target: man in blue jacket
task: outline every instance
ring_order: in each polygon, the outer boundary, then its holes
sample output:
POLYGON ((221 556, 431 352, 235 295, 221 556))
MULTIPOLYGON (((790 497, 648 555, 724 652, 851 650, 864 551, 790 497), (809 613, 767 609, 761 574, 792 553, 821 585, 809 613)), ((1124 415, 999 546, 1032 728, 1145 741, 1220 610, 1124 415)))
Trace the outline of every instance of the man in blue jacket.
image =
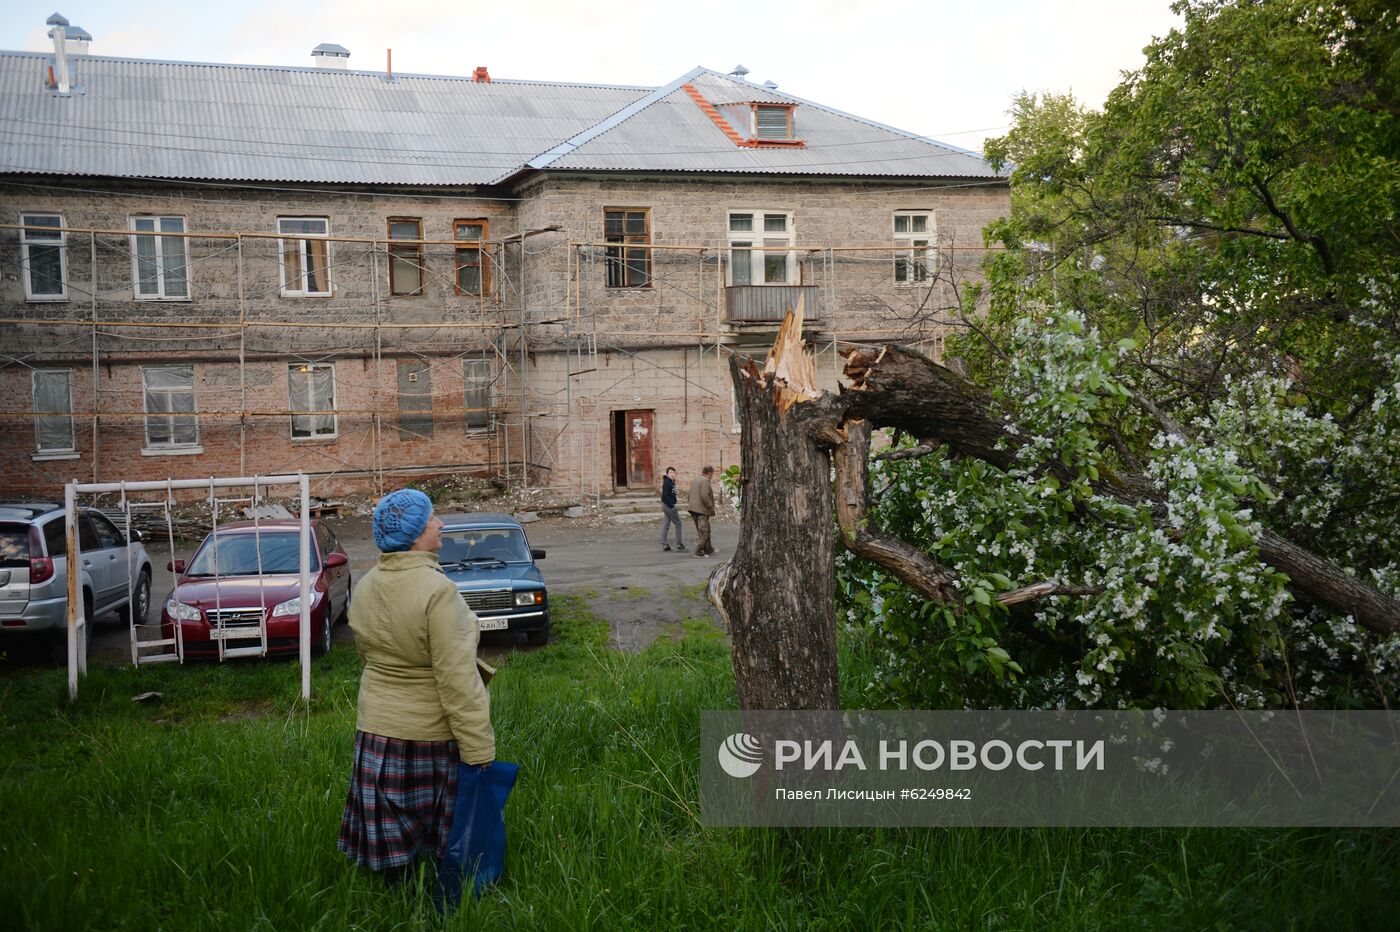
POLYGON ((664 518, 661 536, 662 550, 667 551, 674 549, 668 544, 669 530, 674 523, 676 541, 675 550, 683 551, 687 548, 683 545, 682 524, 677 508, 677 498, 675 477, 677 470, 673 467, 668 467, 665 471, 660 499, 664 518))

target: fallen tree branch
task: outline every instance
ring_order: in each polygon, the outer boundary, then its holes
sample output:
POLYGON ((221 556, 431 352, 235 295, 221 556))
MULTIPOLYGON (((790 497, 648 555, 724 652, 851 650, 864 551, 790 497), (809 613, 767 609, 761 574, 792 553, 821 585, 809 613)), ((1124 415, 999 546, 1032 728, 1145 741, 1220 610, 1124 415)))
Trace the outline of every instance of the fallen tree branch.
POLYGON ((994 598, 997 603, 1008 606, 1016 605, 1052 596, 1080 596, 1095 595, 1102 592, 1104 588, 1097 586, 1072 586, 1049 582, 1042 582, 1002 593, 994 598))
MULTIPOLYGON (((946 444, 953 453, 975 457, 1006 471, 1012 466, 1024 439, 992 415, 991 399, 971 382, 912 350, 887 344, 879 349, 848 349, 845 373, 853 388, 842 396, 848 418, 862 418, 878 426, 893 427, 946 444)), ((1321 557, 1267 529, 1255 540, 1261 561, 1288 575, 1292 589, 1303 598, 1338 615, 1349 615, 1368 629, 1385 633, 1400 631, 1400 604, 1321 557)), ((1134 506, 1147 504, 1160 514, 1164 507, 1160 494, 1145 476, 1120 474, 1096 482, 1095 491, 1134 506)), ((1052 466, 1052 473, 1066 472, 1062 467, 1052 466)))
POLYGON ((836 475, 835 510, 843 544, 856 555, 885 567, 928 599, 939 602, 961 602, 961 596, 951 572, 917 548, 898 538, 871 527, 868 517, 868 463, 871 429, 869 421, 857 419, 844 423, 845 442, 835 446, 832 452, 836 475))
POLYGON ((922 443, 916 446, 904 449, 885 451, 872 457, 876 461, 894 461, 918 458, 932 454, 939 448, 939 444, 922 443))

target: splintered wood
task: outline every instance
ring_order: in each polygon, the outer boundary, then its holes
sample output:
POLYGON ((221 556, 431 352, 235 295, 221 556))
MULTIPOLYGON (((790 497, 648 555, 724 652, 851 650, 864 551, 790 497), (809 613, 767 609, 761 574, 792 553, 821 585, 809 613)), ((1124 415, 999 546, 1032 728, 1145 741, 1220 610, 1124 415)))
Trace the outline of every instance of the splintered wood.
POLYGON ((815 400, 822 394, 817 387, 813 359, 806 351, 802 337, 804 310, 804 298, 799 296, 796 306, 784 318, 772 348, 768 355, 761 375, 770 377, 777 391, 776 403, 779 411, 785 413, 795 403, 815 400))

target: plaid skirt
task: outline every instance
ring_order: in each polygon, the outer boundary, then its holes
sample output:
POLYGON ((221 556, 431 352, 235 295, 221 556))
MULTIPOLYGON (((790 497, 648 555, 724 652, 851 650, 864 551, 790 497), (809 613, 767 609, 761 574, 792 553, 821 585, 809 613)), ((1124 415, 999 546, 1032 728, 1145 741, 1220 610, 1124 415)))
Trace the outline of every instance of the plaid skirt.
POLYGON ((392 738, 357 731, 353 769, 337 847, 357 864, 380 872, 408 865, 421 855, 440 858, 446 846, 455 808, 459 757, 457 741, 416 741, 392 738))

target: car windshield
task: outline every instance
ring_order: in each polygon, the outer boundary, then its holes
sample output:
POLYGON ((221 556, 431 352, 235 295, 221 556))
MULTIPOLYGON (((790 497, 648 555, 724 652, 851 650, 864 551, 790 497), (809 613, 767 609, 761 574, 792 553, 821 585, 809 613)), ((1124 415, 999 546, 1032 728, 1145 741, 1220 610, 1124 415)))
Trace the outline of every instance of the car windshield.
POLYGON ((0 567, 29 567, 30 558, 28 526, 18 524, 2 524, 0 528, 0 567))
MULTIPOLYGON (((190 576, 224 576, 257 575, 259 571, 259 548, 261 552, 261 567, 263 574, 297 573, 300 569, 300 545, 298 532, 262 532, 258 536, 251 532, 221 533, 217 535, 217 564, 215 556, 215 537, 207 538, 185 572, 190 576), (256 546, 259 538, 261 546, 256 546)), ((316 549, 313 545, 310 549, 310 570, 314 572, 319 569, 316 549)))
POLYGON ((439 558, 441 564, 508 562, 530 562, 531 558, 524 532, 517 528, 469 528, 444 530, 439 558))

